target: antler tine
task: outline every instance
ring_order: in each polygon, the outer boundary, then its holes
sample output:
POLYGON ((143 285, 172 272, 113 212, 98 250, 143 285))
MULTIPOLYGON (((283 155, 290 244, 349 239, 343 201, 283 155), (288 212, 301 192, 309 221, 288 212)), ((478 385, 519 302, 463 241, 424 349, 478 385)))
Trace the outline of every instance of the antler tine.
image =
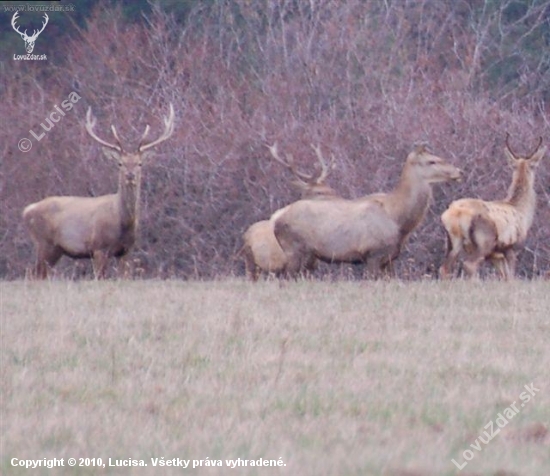
POLYGON ((265 146, 269 149, 272 156, 275 160, 290 170, 296 177, 300 181, 304 184, 308 184, 312 180, 312 176, 304 173, 296 169, 293 157, 291 154, 286 154, 286 161, 279 156, 278 151, 278 146, 276 142, 271 146, 267 145, 265 146))
POLYGON ((533 151, 528 157, 530 158, 534 156, 535 154, 539 149, 542 144, 543 140, 542 136, 540 136, 539 139, 538 143, 534 150, 533 151))
POLYGON ((139 142, 138 149, 138 151, 141 147, 145 139, 149 132, 150 128, 151 127, 147 124, 143 134, 139 142))
POLYGON ((272 157, 278 162, 284 166, 290 169, 290 165, 281 158, 278 153, 278 145, 276 141, 273 145, 265 144, 265 145, 269 150, 271 154, 272 157))
POLYGON ((292 154, 286 154, 288 162, 289 162, 291 171, 293 172, 297 179, 302 179, 306 181, 306 183, 308 183, 312 182, 313 178, 313 176, 311 175, 296 169, 296 165, 292 154))
POLYGON ((116 135, 116 130, 113 131, 119 143, 118 145, 113 144, 105 141, 97 136, 93 130, 94 126, 95 128, 96 120, 92 113, 90 106, 87 111, 86 118, 85 126, 86 130, 91 137, 98 142, 103 145, 111 149, 117 150, 122 153, 122 148, 118 139, 116 135))
MULTIPOLYGON (((165 128, 163 132, 159 138, 145 145, 140 143, 138 148, 138 152, 142 152, 151 148, 163 142, 169 138, 172 134, 174 130, 174 124, 175 114, 172 102, 170 104, 168 117, 167 115, 164 119, 164 124, 165 128)), ((148 131, 149 126, 147 126, 144 134, 141 141, 143 141, 149 130, 148 131)))
POLYGON ((123 148, 122 146, 122 142, 119 136, 118 135, 117 131, 114 125, 111 125, 111 128, 113 135, 121 149, 123 148))
POLYGON ((509 142, 510 134, 509 132, 506 132, 506 137, 505 144, 508 150, 512 156, 516 159, 519 158, 516 156, 518 155, 514 153, 511 147, 509 142))
POLYGON ((315 152, 318 159, 321 165, 321 172, 319 176, 313 181, 317 184, 323 184, 330 172, 330 168, 334 165, 334 155, 332 157, 330 165, 326 163, 321 151, 319 143, 316 147, 314 144, 309 144, 315 152))

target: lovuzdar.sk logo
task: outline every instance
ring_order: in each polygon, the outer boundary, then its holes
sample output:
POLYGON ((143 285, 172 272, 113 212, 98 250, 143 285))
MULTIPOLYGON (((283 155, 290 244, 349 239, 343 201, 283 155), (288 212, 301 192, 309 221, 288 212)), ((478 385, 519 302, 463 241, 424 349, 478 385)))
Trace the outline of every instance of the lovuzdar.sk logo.
POLYGON ((36 40, 45 28, 47 24, 49 19, 48 15, 44 12, 44 20, 41 29, 39 30, 34 29, 32 35, 27 35, 27 28, 22 33, 21 31, 16 23, 19 17, 19 11, 16 11, 12 18, 11 24, 14 30, 21 36, 25 43, 26 55, 18 55, 14 54, 14 60, 46 60, 47 56, 45 54, 39 55, 32 54, 34 49, 36 40))

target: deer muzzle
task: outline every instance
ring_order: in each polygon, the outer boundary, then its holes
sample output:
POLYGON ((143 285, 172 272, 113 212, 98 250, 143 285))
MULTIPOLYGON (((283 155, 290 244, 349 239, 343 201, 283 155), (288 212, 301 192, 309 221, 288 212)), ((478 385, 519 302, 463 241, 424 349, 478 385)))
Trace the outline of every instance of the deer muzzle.
POLYGON ((133 172, 127 172, 125 176, 128 183, 135 185, 136 183, 136 174, 133 172))
POLYGON ((461 169, 455 167, 451 174, 451 179, 458 182, 462 181, 463 175, 463 173, 461 169))

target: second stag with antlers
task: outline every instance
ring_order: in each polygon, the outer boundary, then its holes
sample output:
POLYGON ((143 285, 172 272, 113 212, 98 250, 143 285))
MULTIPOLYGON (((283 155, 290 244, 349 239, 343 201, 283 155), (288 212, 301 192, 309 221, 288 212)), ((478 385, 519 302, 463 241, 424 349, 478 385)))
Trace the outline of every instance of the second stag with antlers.
MULTIPOLYGON (((287 263, 286 257, 275 237, 273 229, 274 220, 285 208, 275 212, 270 219, 257 222, 250 226, 243 235, 244 244, 240 252, 244 256, 246 273, 253 281, 257 280, 261 272, 279 275, 285 274, 287 263)), ((290 170, 294 176, 293 184, 299 188, 303 199, 330 199, 338 196, 334 190, 325 183, 333 163, 327 164, 323 157, 319 146, 310 145, 315 152, 321 168, 319 175, 308 174, 297 169, 293 156, 288 153, 285 160, 279 156, 277 144, 271 146, 267 146, 273 159, 290 170)), ((311 270, 315 267, 315 259, 306 264, 306 269, 311 270)))
POLYGON ((505 154, 513 170, 512 181, 506 199, 495 201, 484 201, 480 199, 466 198, 454 201, 441 216, 447 235, 447 256, 440 270, 440 277, 447 278, 452 277, 454 265, 460 255, 464 255, 464 269, 469 276, 477 276, 479 265, 486 259, 491 260, 503 278, 510 279, 515 275, 516 251, 523 243, 533 222, 536 205, 536 194, 534 189, 535 171, 546 151, 546 147, 542 147, 542 137, 532 153, 524 157, 513 152, 509 143, 509 133, 506 138, 505 154))
POLYGON ((330 263, 346 262, 367 264, 369 274, 377 274, 382 270, 391 270, 391 265, 398 255, 406 239, 419 224, 425 215, 432 193, 431 184, 460 179, 461 171, 441 158, 429 153, 424 145, 419 145, 408 155, 397 187, 392 192, 374 194, 353 200, 338 198, 330 200, 300 200, 283 209, 274 220, 274 233, 288 260, 287 269, 290 274, 297 274, 314 258, 330 263))
POLYGON ((169 114, 164 119, 164 130, 156 140, 145 142, 150 129, 147 125, 135 152, 131 153, 124 149, 115 127, 111 125, 114 143, 101 139, 94 131, 96 121, 89 107, 86 117, 85 129, 93 139, 103 146, 103 151, 107 157, 115 161, 119 168, 117 193, 96 197, 54 196, 29 205, 23 210, 23 216, 35 245, 37 256, 35 276, 42 279, 47 277, 49 267, 53 267, 64 254, 72 258, 92 258, 96 277, 103 278, 109 257, 124 256, 134 244, 138 219, 142 164, 149 150, 166 140, 172 135, 174 128, 174 109, 170 103, 169 114))

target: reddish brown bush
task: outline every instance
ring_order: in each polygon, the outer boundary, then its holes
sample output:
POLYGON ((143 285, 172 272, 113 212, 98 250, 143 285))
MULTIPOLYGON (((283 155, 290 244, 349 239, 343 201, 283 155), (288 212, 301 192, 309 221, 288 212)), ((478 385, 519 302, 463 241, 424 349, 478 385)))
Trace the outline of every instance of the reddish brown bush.
MULTIPOLYGON (((20 217, 24 205, 50 195, 100 195, 116 190, 116 173, 84 131, 85 109, 91 105, 98 118, 98 129, 107 132, 111 123, 117 124, 124 140, 135 144, 147 122, 155 128, 169 101, 176 106, 176 132, 145 167, 138 243, 129 260, 129 274, 147 277, 211 277, 243 273, 243 266, 235 257, 245 228, 299 197, 282 167, 271 160, 264 143, 276 141, 304 168, 314 162, 309 143, 320 143, 327 154, 335 154, 337 166, 328 182, 343 195, 352 197, 391 188, 413 143, 427 140, 434 152, 465 170, 465 182, 437 187, 428 217, 411 239, 396 268, 399 275, 410 279, 433 274, 442 260, 444 241, 439 215, 453 199, 466 195, 490 199, 504 197, 510 178, 503 152, 505 133, 510 131, 515 149, 530 149, 541 134, 548 143, 547 78, 544 69, 529 69, 528 57, 520 74, 506 81, 495 72, 496 62, 514 58, 511 42, 520 17, 531 33, 546 22, 540 4, 515 14, 509 1, 482 15, 465 2, 366 2, 360 1, 284 2, 269 0, 261 4, 245 1, 215 2, 209 9, 199 4, 182 26, 158 8, 145 24, 126 24, 117 12, 98 12, 87 25, 46 67, 35 62, 13 62, 2 87, 0 223, 0 276, 9 279, 22 277, 33 262, 33 251, 20 217), (74 90, 82 99, 27 154, 18 151, 17 142, 40 128, 46 117, 74 90), (508 32, 506 40, 495 26, 498 17, 508 32)), ((532 277, 550 268, 548 189, 550 161, 538 176, 537 190, 540 198, 536 221, 518 266, 519 274, 532 277)), ((66 260, 57 270, 67 276, 91 275, 91 266, 66 260)), ((318 273, 348 273, 323 266, 318 273)), ((537 39, 528 51, 536 55, 537 39)))

